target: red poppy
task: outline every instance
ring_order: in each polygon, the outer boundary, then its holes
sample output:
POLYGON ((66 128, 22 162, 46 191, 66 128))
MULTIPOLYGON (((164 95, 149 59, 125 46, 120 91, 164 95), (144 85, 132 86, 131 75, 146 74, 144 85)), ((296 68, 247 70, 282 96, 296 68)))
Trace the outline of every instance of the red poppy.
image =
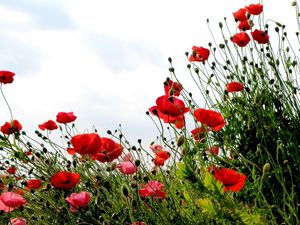
POLYGON ((137 222, 134 222, 130 225, 146 225, 146 223, 139 221, 135 221, 137 222))
POLYGON ((179 96, 181 91, 183 88, 183 87, 180 83, 176 82, 174 82, 168 78, 167 79, 164 83, 164 88, 166 97, 167 96, 173 95, 175 96, 179 96))
POLYGON ((139 190, 139 195, 142 197, 146 197, 150 196, 152 197, 164 199, 166 195, 166 193, 161 190, 164 188, 164 185, 159 182, 154 180, 150 180, 143 188, 139 190))
POLYGON ((174 97, 170 97, 166 95, 165 95, 158 97, 156 101, 157 106, 157 110, 164 114, 174 117, 177 117, 189 111, 189 110, 185 105, 183 101, 179 99, 174 97))
POLYGON ((248 34, 244 32, 240 32, 242 33, 238 33, 231 37, 231 41, 238 45, 240 47, 244 47, 250 42, 250 38, 248 34))
POLYGON ((71 138, 71 142, 73 146, 73 148, 68 148, 67 150, 69 154, 73 154, 78 153, 82 155, 87 154, 96 154, 99 150, 101 146, 101 139, 99 135, 95 133, 90 133, 92 134, 80 134, 76 135, 71 138))
POLYGON ((44 131, 45 129, 48 130, 54 130, 58 128, 57 124, 52 120, 48 120, 48 121, 43 123, 43 124, 38 125, 39 128, 44 131))
POLYGON ((201 127, 193 129, 191 132, 194 139, 194 140, 198 141, 204 138, 206 133, 210 130, 207 130, 205 127, 201 126, 201 127))
POLYGON ((113 141, 112 139, 103 137, 102 139, 101 137, 101 146, 97 153, 92 155, 92 158, 104 163, 105 162, 110 162, 116 159, 122 154, 123 150, 123 146, 113 141))
POLYGON ((26 189, 29 190, 33 189, 37 189, 41 188, 42 183, 41 180, 37 179, 29 179, 31 180, 27 180, 26 189))
POLYGON ((245 21, 240 21, 238 28, 242 31, 250 30, 254 25, 254 24, 253 22, 248 20, 243 20, 245 21))
POLYGON ((20 195, 16 193, 12 192, 5 192, 0 195, 0 210, 4 210, 5 212, 9 212, 26 204, 27 203, 25 199, 20 195))
POLYGON ((158 166, 163 166, 165 162, 165 161, 169 159, 171 155, 168 151, 162 150, 163 151, 159 151, 155 153, 155 157, 153 163, 158 166))
POLYGON ((6 171, 10 174, 15 174, 17 169, 15 168, 17 167, 12 166, 8 168, 7 169, 6 171))
POLYGON ((78 211, 78 209, 82 208, 86 208, 91 198, 90 194, 87 192, 83 191, 79 193, 72 193, 69 198, 68 196, 65 200, 70 204, 70 211, 74 213, 78 211))
POLYGON ((50 181, 51 181, 51 183, 55 188, 64 189, 70 189, 76 186, 78 183, 80 179, 80 174, 76 173, 69 172, 65 171, 60 171, 53 175, 53 176, 50 181))
POLYGON ((201 122, 204 125, 206 125, 210 127, 214 131, 218 131, 224 127, 225 125, 225 121, 221 114, 217 112, 212 110, 208 110, 201 108, 194 110, 194 115, 197 121, 201 122))
POLYGON ((242 83, 238 82, 231 82, 227 84, 226 87, 227 92, 238 92, 242 90, 243 90, 244 86, 242 83))
POLYGON ((73 112, 65 113, 67 112, 59 112, 56 117, 56 121, 59 123, 63 123, 64 124, 69 123, 75 121, 77 117, 75 116, 73 112))
POLYGON ((207 60, 210 54, 210 53, 209 49, 208 49, 201 47, 193 46, 192 49, 192 53, 189 58, 190 61, 194 61, 203 62, 207 60))
POLYGON ((8 224, 13 225, 27 225, 27 223, 26 219, 21 217, 16 217, 18 218, 10 219, 10 223, 8 224))
POLYGON ((10 122, 6 122, 2 127, 1 125, 1 131, 3 134, 7 134, 7 135, 15 133, 19 133, 21 131, 22 127, 22 126, 19 122, 18 120, 14 120, 10 122))
POLYGON ((246 9, 249 14, 254 15, 259 15, 263 10, 263 5, 262 5, 258 3, 259 4, 251 4, 248 6, 246 6, 246 9))
POLYGON ((150 145, 150 149, 154 152, 152 153, 156 153, 163 150, 163 147, 161 145, 153 144, 154 145, 150 145))
POLYGON ((269 35, 265 32, 260 30, 255 29, 252 33, 251 31, 251 34, 254 40, 258 42, 260 44, 264 44, 268 43, 269 39, 269 35))
POLYGON ((15 73, 8 71, 0 71, 0 83, 5 84, 12 83, 14 79, 13 77, 15 76, 15 73))
POLYGON ((219 147, 215 146, 213 146, 205 152, 207 152, 207 154, 209 154, 213 153, 214 155, 218 155, 219 151, 219 147))
POLYGON ((222 168, 220 169, 215 169, 214 171, 214 175, 215 179, 222 183, 224 186, 224 190, 225 192, 228 191, 238 192, 239 191, 243 188, 245 183, 246 177, 244 174, 238 172, 231 169, 226 168, 222 168))
POLYGON ((237 21, 243 21, 247 20, 246 12, 247 12, 245 8, 242 8, 237 11, 233 13, 234 19, 237 21))

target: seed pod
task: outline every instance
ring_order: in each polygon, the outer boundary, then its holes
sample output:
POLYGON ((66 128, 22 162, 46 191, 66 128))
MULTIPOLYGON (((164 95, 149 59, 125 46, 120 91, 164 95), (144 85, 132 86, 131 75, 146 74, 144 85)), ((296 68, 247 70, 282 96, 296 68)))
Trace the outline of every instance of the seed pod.
POLYGON ((177 146, 179 147, 183 145, 185 141, 185 138, 182 134, 177 140, 177 146))
POLYGON ((271 163, 266 163, 263 167, 263 174, 267 174, 270 170, 271 165, 269 164, 271 163))

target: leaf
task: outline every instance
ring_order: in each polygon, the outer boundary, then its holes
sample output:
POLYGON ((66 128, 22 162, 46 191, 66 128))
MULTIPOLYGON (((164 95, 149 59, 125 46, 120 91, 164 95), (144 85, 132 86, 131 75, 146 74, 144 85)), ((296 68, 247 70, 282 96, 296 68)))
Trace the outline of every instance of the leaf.
POLYGON ((196 200, 196 205, 201 208, 201 209, 203 213, 214 214, 217 212, 215 211, 213 202, 208 198, 201 198, 196 200))

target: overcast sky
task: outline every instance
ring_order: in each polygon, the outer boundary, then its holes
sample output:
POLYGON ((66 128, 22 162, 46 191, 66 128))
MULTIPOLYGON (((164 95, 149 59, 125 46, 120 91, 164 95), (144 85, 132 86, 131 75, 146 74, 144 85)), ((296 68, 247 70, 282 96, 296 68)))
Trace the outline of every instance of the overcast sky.
MULTIPOLYGON (((193 45, 206 47, 211 38, 205 20, 210 17, 211 25, 218 35, 218 22, 227 17, 235 32, 235 28, 232 12, 257 1, 233 0, 188 0, 184 1, 168 0, 111 0, 107 1, 101 0, 0 0, 0 70, 9 70, 16 73, 14 84, 4 85, 4 91, 13 110, 14 118, 19 120, 26 131, 37 129, 37 125, 49 119, 55 120, 56 112, 72 112, 79 117, 76 122, 79 131, 83 132, 85 128, 90 130, 95 125, 101 136, 105 136, 108 129, 115 130, 120 122, 125 133, 133 143, 140 137, 148 143, 158 135, 154 125, 145 113, 154 104, 157 97, 163 94, 163 82, 168 75, 168 57, 172 56, 177 73, 186 89, 195 90, 186 69, 187 62, 184 53, 191 50, 193 45)), ((291 6, 291 1, 281 0, 264 0, 265 17, 287 24, 294 23, 294 12, 291 6)), ((2 98, 0 104, 0 125, 11 118, 2 98)), ((200 106, 202 100, 198 97, 200 106)))

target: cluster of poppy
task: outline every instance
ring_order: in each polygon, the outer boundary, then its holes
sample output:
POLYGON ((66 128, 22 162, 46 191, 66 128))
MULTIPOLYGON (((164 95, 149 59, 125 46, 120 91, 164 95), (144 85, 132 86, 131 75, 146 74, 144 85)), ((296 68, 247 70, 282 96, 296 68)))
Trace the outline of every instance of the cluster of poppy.
MULTIPOLYGON (((254 25, 252 21, 253 20, 250 20, 251 15, 258 15, 262 13, 263 9, 263 5, 259 4, 250 4, 250 5, 240 9, 237 11, 233 13, 235 20, 239 22, 238 28, 242 31, 239 33, 237 33, 231 37, 231 41, 238 45, 240 47, 244 47, 250 42, 250 38, 247 32, 244 32, 251 29, 254 25)), ((269 39, 269 37, 266 31, 255 29, 255 30, 251 32, 251 35, 254 40, 260 44, 264 44, 268 43, 269 39)))

